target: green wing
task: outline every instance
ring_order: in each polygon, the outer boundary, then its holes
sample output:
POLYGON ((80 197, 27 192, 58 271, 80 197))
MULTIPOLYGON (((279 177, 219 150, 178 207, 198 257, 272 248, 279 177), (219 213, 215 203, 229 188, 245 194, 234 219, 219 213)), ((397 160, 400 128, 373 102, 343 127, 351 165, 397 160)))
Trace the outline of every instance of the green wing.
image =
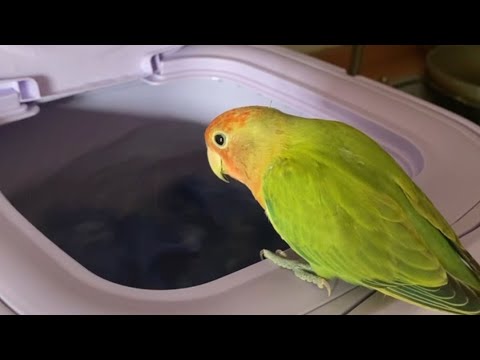
POLYGON ((396 184, 402 189, 410 204, 418 214, 428 221, 430 225, 439 231, 451 242, 451 246, 454 248, 467 264, 477 275, 480 274, 480 266, 476 260, 467 252, 451 227, 440 213, 426 196, 406 174, 401 173, 395 180, 396 184))
POLYGON ((264 178, 263 189, 267 215, 277 231, 293 250, 309 262, 318 275, 327 278, 338 277, 350 283, 369 287, 402 300, 431 308, 460 313, 480 312, 479 278, 465 262, 457 250, 459 242, 446 222, 416 188, 409 183, 398 184, 393 176, 378 177, 377 174, 359 171, 360 167, 340 158, 330 162, 304 154, 301 162, 291 158, 282 158, 270 168, 264 178))

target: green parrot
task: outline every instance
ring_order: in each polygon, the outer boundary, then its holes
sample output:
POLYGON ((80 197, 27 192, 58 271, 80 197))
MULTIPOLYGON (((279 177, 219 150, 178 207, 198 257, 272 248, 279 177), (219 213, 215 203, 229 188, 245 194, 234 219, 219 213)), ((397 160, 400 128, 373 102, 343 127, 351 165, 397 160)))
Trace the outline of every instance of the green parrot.
POLYGON ((290 115, 270 107, 251 106, 232 109, 216 117, 205 130, 205 139, 209 164, 214 174, 226 182, 229 177, 247 186, 278 234, 305 262, 289 258, 281 251, 262 250, 262 255, 282 267, 292 270, 296 276, 330 291, 329 279, 338 278, 348 283, 372 289, 392 297, 421 307, 458 314, 480 314, 480 266, 461 244, 458 237, 439 211, 392 157, 367 135, 351 126, 334 120, 311 119, 290 115))

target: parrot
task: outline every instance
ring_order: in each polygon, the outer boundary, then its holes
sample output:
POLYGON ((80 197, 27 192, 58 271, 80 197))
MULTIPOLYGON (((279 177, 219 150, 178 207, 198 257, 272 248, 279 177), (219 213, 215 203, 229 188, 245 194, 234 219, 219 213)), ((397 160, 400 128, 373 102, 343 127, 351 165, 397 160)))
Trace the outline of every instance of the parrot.
POLYGON ((395 299, 423 308, 446 313, 465 315, 480 315, 480 265, 464 247, 454 231, 435 205, 389 153, 374 139, 355 127, 339 120, 302 117, 272 107, 254 105, 232 108, 218 115, 207 124, 203 134, 209 167, 215 176, 228 183, 233 180, 246 186, 279 236, 300 258, 290 259, 282 250, 264 249, 260 252, 261 259, 269 259, 277 266, 292 271, 299 279, 316 285, 331 294, 330 282, 335 279, 376 291, 395 299))

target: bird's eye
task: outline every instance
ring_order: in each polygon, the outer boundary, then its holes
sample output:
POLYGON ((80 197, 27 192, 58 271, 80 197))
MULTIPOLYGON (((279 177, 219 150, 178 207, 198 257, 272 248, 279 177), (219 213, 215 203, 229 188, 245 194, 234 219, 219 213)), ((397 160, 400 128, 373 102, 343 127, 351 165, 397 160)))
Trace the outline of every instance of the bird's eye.
POLYGON ((223 134, 219 134, 221 133, 214 135, 214 140, 217 145, 221 147, 223 147, 226 143, 226 136, 223 134))

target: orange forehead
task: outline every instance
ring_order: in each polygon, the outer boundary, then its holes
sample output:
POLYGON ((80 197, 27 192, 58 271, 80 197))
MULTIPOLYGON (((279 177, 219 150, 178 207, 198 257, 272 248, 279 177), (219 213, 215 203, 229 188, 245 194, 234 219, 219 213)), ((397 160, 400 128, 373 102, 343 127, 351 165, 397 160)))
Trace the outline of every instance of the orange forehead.
POLYGON ((220 115, 212 121, 211 126, 224 131, 228 131, 232 129, 243 125, 253 110, 238 109, 234 109, 226 112, 220 115))
POLYGON ((205 135, 207 139, 205 140, 209 141, 211 136, 211 132, 220 130, 227 133, 234 129, 241 127, 245 124, 247 120, 253 113, 257 111, 254 107, 248 107, 244 108, 239 108, 227 111, 215 118, 207 128, 205 135))

